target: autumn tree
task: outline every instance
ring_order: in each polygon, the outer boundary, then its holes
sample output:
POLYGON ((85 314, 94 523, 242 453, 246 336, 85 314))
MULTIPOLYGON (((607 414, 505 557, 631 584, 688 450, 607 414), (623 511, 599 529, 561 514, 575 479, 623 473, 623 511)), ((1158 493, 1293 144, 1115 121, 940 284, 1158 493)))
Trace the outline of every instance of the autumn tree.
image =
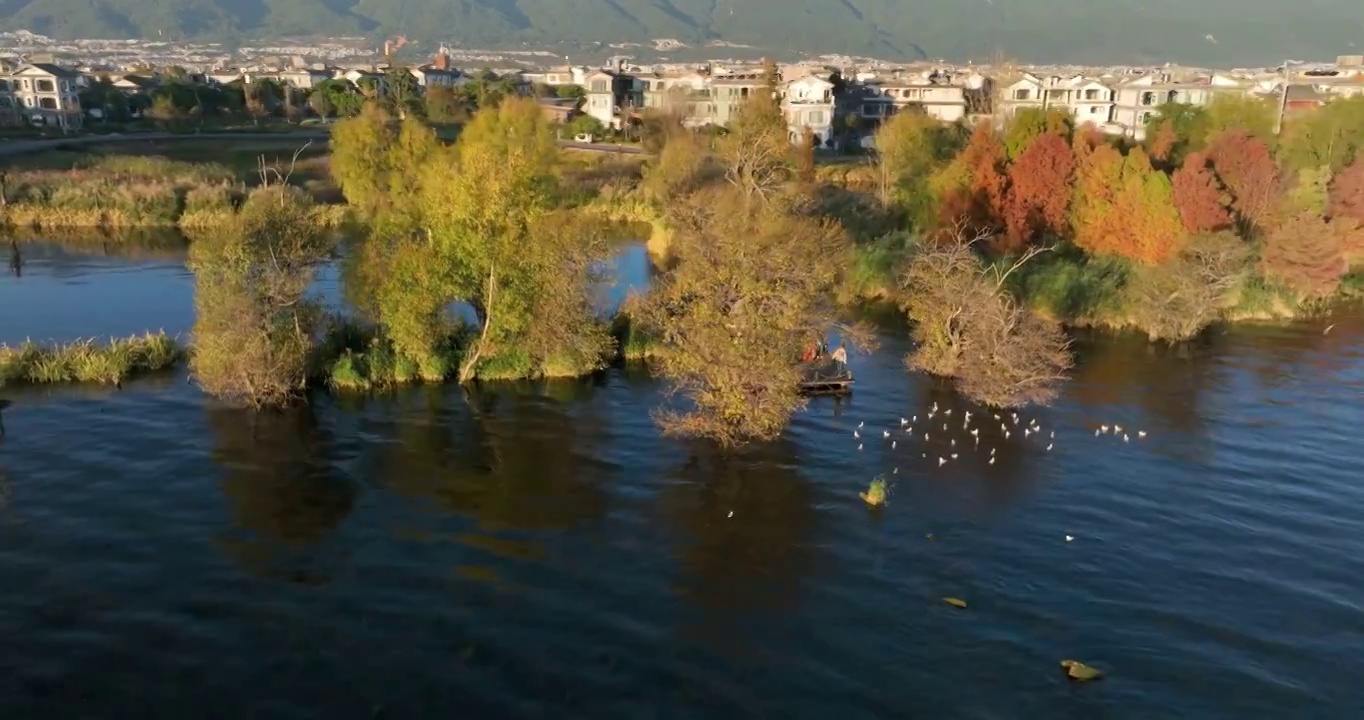
POLYGON ((1229 199, 1217 176, 1211 169, 1208 158, 1204 153, 1196 152, 1186 156, 1181 166, 1172 177, 1173 200, 1186 230, 1192 234, 1199 234, 1215 232, 1230 228, 1232 224, 1232 216, 1227 206, 1229 199))
POLYGON ((1298 212, 1287 216, 1275 224, 1265 236, 1260 268, 1265 276, 1293 290, 1305 298, 1324 298, 1335 292, 1348 269, 1340 229, 1318 214, 1310 212, 1298 212))
POLYGON ((727 181, 736 187, 750 200, 765 199, 794 177, 796 164, 794 147, 790 141, 787 124, 780 103, 777 86, 779 81, 775 64, 766 64, 764 85, 754 91, 738 109, 729 127, 730 133, 719 140, 716 155, 725 169, 727 181))
POLYGON ((1061 235, 1067 228, 1068 208, 1070 200, 1071 179, 1075 166, 1075 158, 1068 141, 1058 134, 1048 133, 1036 138, 1015 160, 1008 170, 1008 189, 1003 206, 1004 222, 1010 242, 1016 246, 1028 244, 1041 237, 1061 235))
POLYGON ((335 113, 336 109, 329 94, 325 92, 315 91, 308 96, 308 105, 320 119, 325 121, 335 113))
POLYGON ((901 307, 914 324, 915 350, 905 358, 909 368, 955 379, 961 392, 981 403, 1004 407, 1050 403, 1071 362, 1067 341, 1059 326, 1019 306, 1005 288, 1008 277, 1042 250, 1034 247, 1008 266, 981 263, 975 248, 989 239, 985 233, 972 234, 965 220, 943 234, 939 242, 922 245, 906 264, 900 279, 901 307))
POLYGON ((1090 253, 1118 255, 1146 264, 1158 264, 1174 256, 1181 248, 1186 236, 1173 202, 1171 182, 1168 176, 1154 169, 1141 147, 1133 148, 1125 158, 1114 148, 1105 144, 1080 155, 1071 218, 1075 244, 1090 253))
POLYGON ((1149 128, 1146 139, 1146 146, 1148 154, 1153 161, 1161 166, 1171 166, 1178 139, 1174 126, 1170 120, 1166 119, 1155 124, 1154 133, 1149 128))
POLYGON ((943 228, 954 228, 964 219, 973 235, 981 233, 992 234, 1002 229, 1004 204, 1008 189, 1007 160, 1002 143, 987 122, 976 127, 965 146, 950 163, 933 176, 931 185, 939 203, 938 225, 943 228))
POLYGON ((767 203, 751 203, 740 188, 710 187, 673 204, 672 217, 676 232, 671 248, 676 265, 645 298, 638 315, 640 323, 667 347, 658 370, 683 405, 657 414, 656 419, 667 434, 708 438, 724 446, 775 438, 804 403, 798 389, 806 367, 799 361, 803 347, 838 327, 833 297, 840 270, 850 262, 851 243, 840 226, 787 207, 793 196, 774 197, 767 203))
POLYGON ((1280 182, 1278 168, 1267 145, 1245 129, 1235 128, 1216 134, 1209 142, 1208 155, 1219 180, 1230 196, 1230 206, 1243 237, 1251 237, 1273 208, 1280 182))
POLYGON ((1330 214, 1333 219, 1349 218, 1364 225, 1364 156, 1333 177, 1331 182, 1329 195, 1330 201, 1330 214))
POLYGON ((1230 306, 1233 294, 1248 274, 1249 247, 1232 233, 1224 232, 1195 237, 1186 249, 1159 267, 1137 267, 1128 279, 1124 293, 1132 322, 1153 340, 1182 341, 1195 337, 1218 318, 1230 306))
POLYGON ((1070 114, 1060 110, 1035 108, 1022 108, 1010 119, 1004 133, 1003 144, 1007 158, 1011 161, 1015 160, 1023 154, 1036 138, 1046 135, 1056 135, 1068 141, 1073 130, 1074 120, 1070 114))
POLYGON ((226 232, 207 233, 191 244, 189 267, 195 276, 194 352, 190 364, 191 377, 209 394, 232 403, 255 407, 283 405, 297 398, 305 388, 309 360, 319 330, 320 308, 305 296, 316 268, 328 258, 333 243, 324 227, 313 218, 311 202, 305 194, 283 185, 271 185, 254 191, 226 232))

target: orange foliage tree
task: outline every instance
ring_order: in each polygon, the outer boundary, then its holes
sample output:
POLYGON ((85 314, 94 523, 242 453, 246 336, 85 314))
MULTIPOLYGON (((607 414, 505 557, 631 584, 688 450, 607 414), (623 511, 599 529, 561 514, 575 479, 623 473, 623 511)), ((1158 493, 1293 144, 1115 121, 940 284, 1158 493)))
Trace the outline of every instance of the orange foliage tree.
POLYGON ((1269 148, 1266 144, 1243 129, 1235 128, 1218 133, 1208 145, 1208 155, 1219 179, 1230 195, 1230 205, 1243 235, 1248 237, 1256 231, 1274 206, 1280 184, 1279 171, 1269 148))
POLYGON ((1168 166, 1173 158, 1178 139, 1173 122, 1168 118, 1159 123, 1155 131, 1147 140, 1147 146, 1150 157, 1153 161, 1163 166, 1168 166))
POLYGON ((1189 233, 1196 234, 1215 232, 1230 228, 1232 224, 1232 216, 1227 207, 1228 197, 1217 176, 1212 172, 1207 155, 1199 151, 1188 155, 1181 166, 1172 177, 1173 200, 1185 228, 1189 233))
POLYGON ((1008 189, 1003 206, 1003 218, 1009 241, 1015 247, 1025 245, 1044 235, 1058 235, 1066 230, 1071 178, 1075 168, 1075 156, 1065 138, 1057 134, 1047 133, 1035 138, 1010 167, 1008 173, 1008 189))
POLYGON ((973 235, 982 232, 990 233, 998 231, 1003 224, 1002 219, 1008 188, 1007 161, 1003 145, 987 122, 976 127, 966 146, 943 172, 935 184, 940 199, 939 224, 941 228, 954 228, 964 219, 973 235))
POLYGON ((1179 253, 1187 237, 1173 202, 1171 182, 1165 174, 1154 169, 1146 153, 1140 147, 1132 149, 1125 158, 1111 145, 1104 144, 1081 152, 1077 170, 1071 219, 1075 243, 1087 252, 1120 256, 1145 264, 1159 264, 1179 253))

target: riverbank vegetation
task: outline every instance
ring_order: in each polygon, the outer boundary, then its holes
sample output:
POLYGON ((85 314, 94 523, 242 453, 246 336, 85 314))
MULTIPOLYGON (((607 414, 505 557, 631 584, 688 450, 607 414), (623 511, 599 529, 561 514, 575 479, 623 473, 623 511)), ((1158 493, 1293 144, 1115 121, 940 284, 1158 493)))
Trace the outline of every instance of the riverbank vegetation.
POLYGON ((28 341, 16 346, 0 345, 0 386, 23 383, 46 384, 73 382, 117 384, 138 374, 166 369, 182 362, 187 351, 176 339, 162 332, 112 339, 104 344, 89 338, 65 344, 41 344, 28 341))
MULTIPOLYGON (((1065 326, 1135 327, 1154 339, 1184 341, 1218 320, 1293 316, 1361 286, 1358 271, 1364 259, 1364 115, 1346 101, 1292 122, 1276 137, 1253 101, 1218 103, 1204 110, 1169 106, 1142 144, 1105 137, 1061 114, 1024 110, 1001 127, 944 125, 922 114, 902 113, 880 127, 869 163, 818 164, 809 143, 795 143, 771 85, 744 104, 725 134, 696 133, 668 113, 650 116, 645 140, 652 153, 643 161, 564 154, 534 99, 499 96, 478 106, 451 144, 411 108, 372 100, 335 124, 328 169, 356 224, 341 246, 318 216, 329 206, 292 184, 286 172, 262 172, 256 188, 210 164, 184 173, 175 221, 186 225, 193 190, 221 186, 231 199, 204 200, 204 214, 230 206, 231 222, 202 225, 189 250, 197 287, 192 376, 209 394, 255 408, 293 402, 310 386, 366 391, 414 382, 476 382, 584 376, 620 358, 645 360, 671 390, 655 418, 667 434, 705 438, 726 446, 777 437, 802 405, 803 349, 833 336, 869 349, 871 333, 847 319, 848 300, 882 300, 908 317, 914 346, 906 366, 953 380, 962 394, 991 407, 1051 402, 1072 364, 1065 326), (605 313, 597 302, 613 234, 608 220, 645 224, 663 271, 648 291, 605 313), (328 316, 307 291, 317 266, 339 255, 348 316, 328 316)), ((171 217, 165 198, 145 212, 146 216, 171 217)))
MULTIPOLYGON (((234 222, 236 212, 252 188, 268 177, 272 181, 282 178, 324 200, 337 199, 322 177, 326 174, 325 158, 305 143, 294 142, 288 147, 272 143, 187 141, 173 153, 165 144, 133 149, 111 146, 80 153, 59 151, 22 159, 0 174, 0 227, 44 232, 97 229, 109 234, 131 229, 178 227, 184 229, 219 227, 234 222)), ((313 213, 317 222, 334 227, 345 221, 345 208, 318 205, 313 213)))
POLYGON ((856 268, 861 293, 891 296, 897 261, 910 262, 915 249, 963 231, 979 241, 976 262, 984 267, 1035 255, 1008 278, 1007 290, 1029 309, 1067 324, 1138 328, 1155 340, 1186 340, 1218 320, 1285 318, 1311 311, 1357 284, 1349 275, 1364 266, 1364 165, 1364 99, 1340 100, 1305 116, 1289 119, 1282 136, 1273 135, 1272 108, 1256 100, 1220 100, 1205 108, 1168 106, 1150 128, 1143 145, 1106 137, 1060 113, 1023 110, 1000 130, 980 125, 969 135, 913 114, 892 118, 876 135, 880 154, 862 181, 909 229, 911 241, 898 234, 862 238, 856 268))

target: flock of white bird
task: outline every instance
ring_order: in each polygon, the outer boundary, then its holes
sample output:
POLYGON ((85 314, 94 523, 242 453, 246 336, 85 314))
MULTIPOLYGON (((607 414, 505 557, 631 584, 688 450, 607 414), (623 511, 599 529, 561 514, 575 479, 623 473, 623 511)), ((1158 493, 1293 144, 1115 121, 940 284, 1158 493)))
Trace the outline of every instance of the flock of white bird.
MULTIPOLYGON (((941 432, 949 440, 947 456, 937 456, 937 466, 941 467, 958 459, 958 437, 952 436, 958 429, 952 417, 953 409, 940 409, 936 401, 921 423, 918 415, 899 419, 899 428, 881 429, 882 440, 889 442, 890 449, 897 449, 901 438, 908 440, 918 439, 925 443, 930 441, 934 432, 941 432)), ((1023 419, 1015 412, 990 414, 992 420, 999 423, 999 429, 1003 440, 1009 440, 1021 430, 1021 439, 1040 442, 1046 432, 1045 451, 1050 452, 1055 445, 1056 431, 1044 429, 1037 419, 1023 419)), ((988 421, 966 410, 960 415, 963 447, 969 442, 971 452, 980 451, 981 431, 988 421)), ((1110 434, 1114 437, 1121 437, 1123 442, 1130 442, 1131 438, 1121 425, 1099 425, 1093 432, 1096 437, 1110 434)), ((864 449, 865 422, 859 422, 853 433, 859 452, 864 449)), ((997 448, 989 447, 988 465, 995 464, 997 448)), ((1147 437, 1146 431, 1136 431, 1136 437, 1141 440, 1147 437)), ((921 457, 929 458, 926 450, 921 457)))

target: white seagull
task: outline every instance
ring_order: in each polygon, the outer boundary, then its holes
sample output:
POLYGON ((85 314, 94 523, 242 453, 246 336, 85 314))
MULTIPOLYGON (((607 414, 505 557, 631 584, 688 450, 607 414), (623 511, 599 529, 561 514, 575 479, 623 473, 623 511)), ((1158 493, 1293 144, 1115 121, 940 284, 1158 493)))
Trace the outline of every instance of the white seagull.
POLYGON ((939 456, 938 461, 938 466, 940 467, 944 465, 947 461, 947 460, 939 456))

